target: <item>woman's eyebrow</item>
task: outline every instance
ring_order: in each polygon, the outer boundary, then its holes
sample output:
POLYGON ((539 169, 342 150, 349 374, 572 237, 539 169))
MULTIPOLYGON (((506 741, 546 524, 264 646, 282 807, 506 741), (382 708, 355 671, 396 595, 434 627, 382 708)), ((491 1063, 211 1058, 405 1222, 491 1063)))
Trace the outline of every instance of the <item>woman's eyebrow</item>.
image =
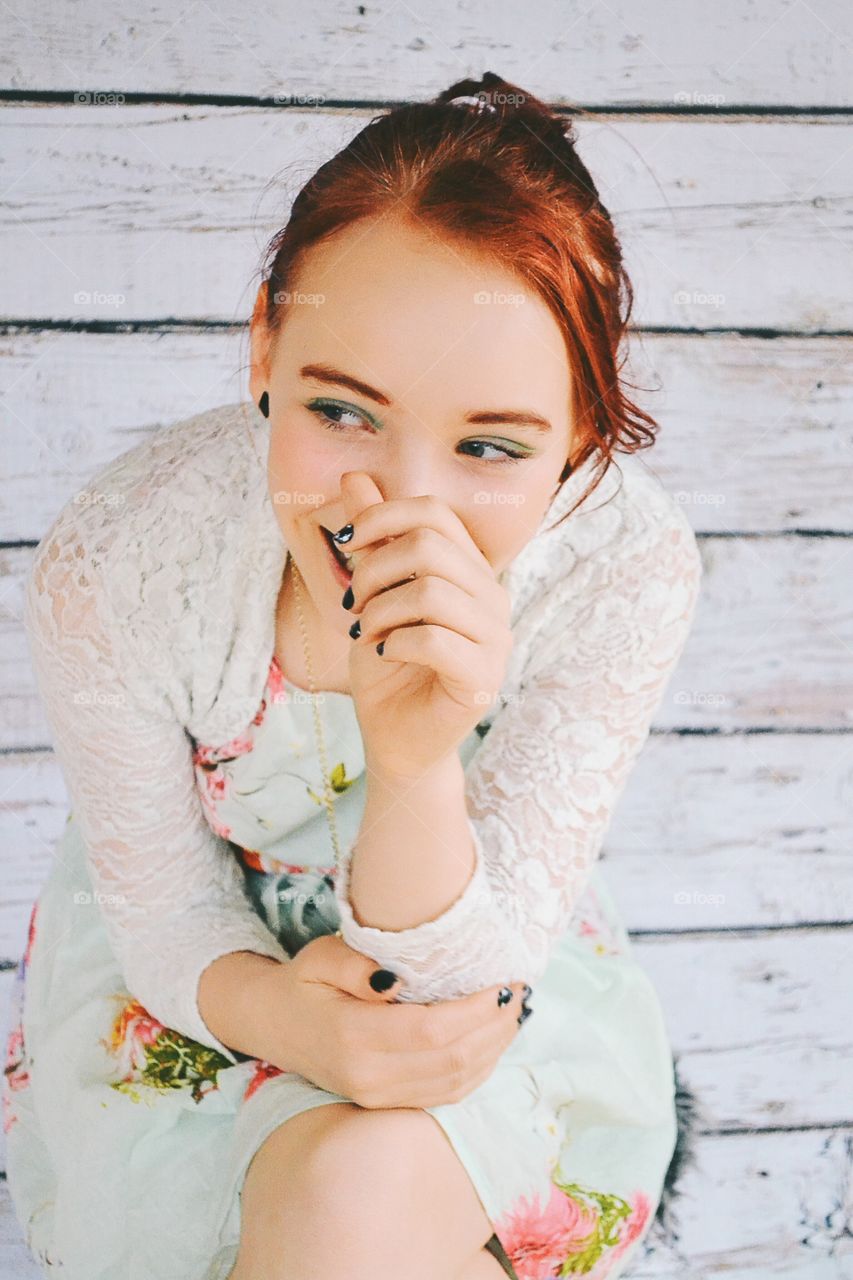
MULTIPOLYGON (((311 363, 300 367, 300 377, 323 383, 346 387, 356 393, 387 407, 393 402, 390 397, 353 376, 326 364, 311 363)), ((466 414, 464 420, 471 425, 488 425, 507 424, 519 426, 529 426, 541 432, 550 432, 553 428, 549 420, 532 410, 483 410, 466 414)))

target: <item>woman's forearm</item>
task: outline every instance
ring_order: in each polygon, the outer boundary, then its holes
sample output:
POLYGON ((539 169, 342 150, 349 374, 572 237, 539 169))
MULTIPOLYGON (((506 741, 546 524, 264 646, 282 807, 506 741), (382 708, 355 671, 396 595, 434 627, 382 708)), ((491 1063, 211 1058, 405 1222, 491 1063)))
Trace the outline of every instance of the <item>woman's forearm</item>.
POLYGON ((270 966, 279 967, 282 962, 271 957, 248 951, 236 951, 220 955, 204 969, 198 983, 197 1002, 200 1015, 212 1034, 230 1050, 256 1057, 264 1057, 267 1049, 261 1042, 259 1034, 259 1010, 263 1010, 256 997, 257 979, 268 974, 270 966))
POLYGON ((460 897, 472 877, 475 865, 475 853, 465 802, 465 774, 460 758, 454 754, 417 779, 399 778, 367 767, 367 793, 361 826, 351 855, 349 901, 357 924, 395 931, 413 927, 438 917, 460 897))

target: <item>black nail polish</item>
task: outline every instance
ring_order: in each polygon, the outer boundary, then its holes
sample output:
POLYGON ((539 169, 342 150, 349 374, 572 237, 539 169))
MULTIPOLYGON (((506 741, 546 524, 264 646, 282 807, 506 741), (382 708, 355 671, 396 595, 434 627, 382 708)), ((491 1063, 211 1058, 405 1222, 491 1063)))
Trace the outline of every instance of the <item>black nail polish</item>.
POLYGON ((349 610, 352 606, 354 602, 354 595, 351 586, 348 586, 342 600, 342 605, 344 609, 349 610))
POLYGON ((512 999, 513 995, 511 988, 505 986, 500 989, 497 998, 497 1003, 499 1007, 503 1007, 505 1005, 512 999))
POLYGON ((385 641, 377 643, 376 650, 380 656, 384 653, 385 641))
POLYGON ((371 987, 378 992, 382 992, 390 988, 398 979, 397 975, 387 969, 379 968, 371 974, 369 979, 371 987))
POLYGON ((355 623, 350 627, 349 632, 350 637, 354 639, 360 635, 361 626, 360 623, 360 619, 356 619, 355 623))
POLYGON ((354 527, 351 523, 347 523, 339 530, 332 534, 333 537, 336 542, 349 542, 354 534, 354 527))
POLYGON ((266 389, 261 395, 258 402, 258 407, 260 411, 265 418, 269 418, 269 397, 268 392, 266 389))
POLYGON ((534 1011, 532 1007, 528 1007, 524 1006, 517 1020, 519 1026, 521 1026, 524 1022, 534 1011))
POLYGON ((529 984, 525 983, 523 989, 523 1000, 526 1001, 532 994, 532 988, 529 984))

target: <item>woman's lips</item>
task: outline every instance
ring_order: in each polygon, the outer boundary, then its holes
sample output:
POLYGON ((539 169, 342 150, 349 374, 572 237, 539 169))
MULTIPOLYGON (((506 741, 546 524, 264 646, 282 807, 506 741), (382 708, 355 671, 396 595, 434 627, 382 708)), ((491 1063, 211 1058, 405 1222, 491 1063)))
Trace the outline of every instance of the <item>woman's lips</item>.
POLYGON ((321 525, 321 533, 328 549, 328 553, 337 578, 342 585, 348 586, 351 580, 352 573, 343 561, 343 554, 332 540, 331 532, 321 525))

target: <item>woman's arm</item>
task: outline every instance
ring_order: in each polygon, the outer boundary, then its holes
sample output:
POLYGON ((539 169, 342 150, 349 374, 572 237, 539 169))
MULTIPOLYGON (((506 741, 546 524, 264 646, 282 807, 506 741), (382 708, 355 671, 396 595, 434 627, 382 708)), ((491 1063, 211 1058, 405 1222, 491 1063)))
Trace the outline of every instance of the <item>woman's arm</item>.
POLYGON ((27 585, 24 618, 38 687, 70 798, 73 814, 85 843, 87 866, 111 944, 129 992, 160 1022, 238 1061, 229 1048, 214 1036, 198 1010, 197 993, 200 976, 212 961, 228 952, 249 951, 283 963, 290 957, 248 902, 241 871, 227 842, 214 833, 204 818, 195 782, 191 741, 179 721, 169 715, 162 692, 152 684, 146 696, 146 674, 127 634, 115 620, 96 554, 87 553, 70 508, 39 546, 27 585))
POLYGON ((337 891, 344 941, 400 975, 404 985, 399 998, 426 1001, 455 998, 494 982, 524 980, 532 984, 545 969, 552 946, 564 934, 600 849, 620 794, 647 737, 655 713, 689 634, 702 571, 696 539, 678 510, 649 524, 641 535, 580 562, 565 580, 549 634, 538 640, 516 698, 501 709, 469 765, 466 776, 467 836, 463 829, 458 794, 445 779, 439 788, 427 783, 393 805, 383 784, 374 788, 371 819, 344 855, 337 891), (458 895, 436 919, 425 915, 454 893, 458 895), (397 909, 399 928, 377 927, 370 912, 386 927, 397 909), (397 908, 391 906, 391 886, 403 899, 397 908))
POLYGON ((357 923, 387 930, 404 930, 440 915, 460 896, 472 878, 475 866, 474 846, 466 809, 464 769, 457 753, 417 779, 370 771, 367 779, 365 809, 351 861, 350 901, 357 923))

